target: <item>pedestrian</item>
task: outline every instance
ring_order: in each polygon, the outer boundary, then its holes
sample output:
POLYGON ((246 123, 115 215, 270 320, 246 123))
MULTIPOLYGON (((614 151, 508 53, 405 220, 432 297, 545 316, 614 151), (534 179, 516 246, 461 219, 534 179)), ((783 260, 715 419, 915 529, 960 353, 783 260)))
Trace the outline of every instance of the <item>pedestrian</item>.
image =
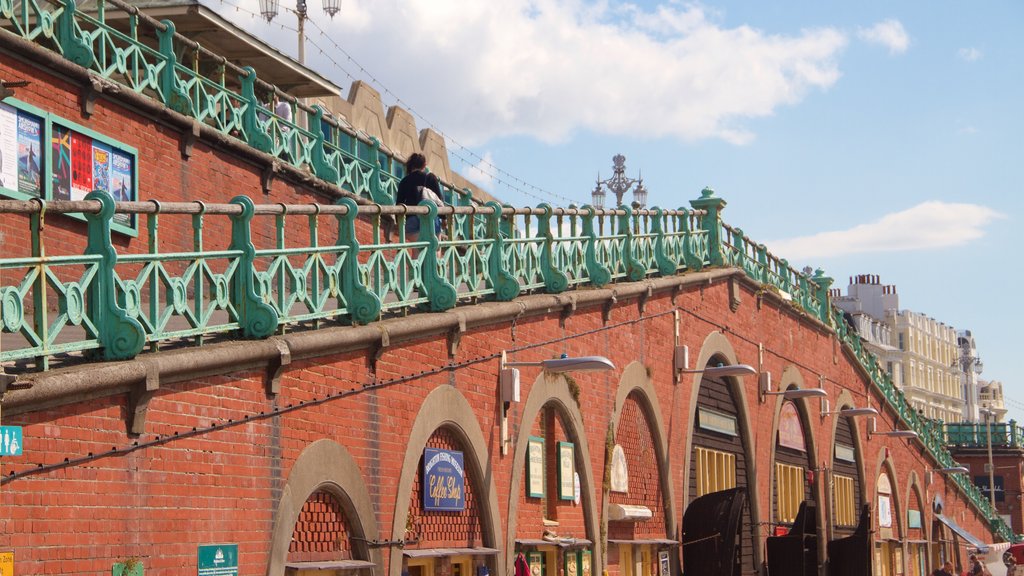
POLYGON ((942 566, 933 571, 932 576, 955 576, 954 568, 952 562, 946 561, 942 566))
MULTIPOLYGON (((406 161, 406 174, 399 184, 397 192, 396 203, 408 206, 415 206, 425 199, 430 199, 440 207, 444 205, 441 194, 440 183, 437 177, 427 171, 425 155, 418 153, 412 153, 406 161)), ((406 242, 414 242, 418 240, 420 231, 420 219, 416 216, 408 216, 405 222, 406 242)), ((442 233, 442 221, 439 217, 435 223, 435 231, 440 239, 444 239, 442 233)))

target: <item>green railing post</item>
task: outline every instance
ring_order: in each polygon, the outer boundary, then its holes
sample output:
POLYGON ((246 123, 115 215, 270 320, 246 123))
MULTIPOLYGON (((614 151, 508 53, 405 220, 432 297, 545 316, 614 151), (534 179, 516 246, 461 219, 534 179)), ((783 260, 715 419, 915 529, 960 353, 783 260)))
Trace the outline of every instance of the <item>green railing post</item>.
MULTIPOLYGON (((90 44, 85 40, 79 32, 75 19, 77 8, 75 0, 65 0, 63 10, 56 21, 56 38, 61 48, 62 55, 68 60, 85 68, 91 68, 95 63, 95 55, 90 44)), ((29 1, 23 4, 28 5, 29 1)))
POLYGON ((271 153, 273 149, 273 140, 260 124, 258 112, 261 105, 255 93, 256 73, 252 67, 244 67, 246 74, 238 77, 242 88, 242 100, 246 102, 246 106, 242 116, 242 122, 246 140, 251 146, 265 153, 271 153))
POLYGON ((611 280, 611 274, 607 266, 599 262, 597 258, 597 248, 598 238, 594 221, 595 219, 595 209, 590 205, 585 205, 581 208, 587 213, 582 218, 582 234, 586 242, 585 253, 585 263, 591 284, 598 288, 608 284, 611 280))
POLYGON ((830 289, 835 279, 825 276, 824 272, 821 268, 817 268, 812 279, 817 289, 816 296, 818 300, 818 307, 817 314, 820 321, 825 324, 829 324, 830 312, 833 308, 830 297, 830 289))
POLYGON ((622 256, 627 280, 634 282, 639 281, 645 277, 646 273, 646 268, 636 257, 635 237, 633 225, 637 216, 627 205, 622 205, 618 207, 618 211, 624 211, 624 214, 617 215, 616 221, 618 234, 624 235, 622 256))
POLYGON ((161 21, 165 26, 164 30, 157 30, 159 51, 164 61, 164 66, 160 73, 160 85, 164 104, 173 110, 188 116, 196 116, 193 112, 191 99, 182 88, 178 79, 176 68, 177 60, 173 44, 175 32, 175 27, 172 21, 166 19, 161 21))
POLYGON ((699 199, 690 201, 691 206, 695 209, 707 211, 701 219, 701 227, 707 234, 709 262, 712 266, 725 265, 724 248, 722 241, 721 212, 726 205, 726 201, 720 198, 714 197, 714 190, 708 187, 703 189, 699 199))
POLYGON ((307 113, 307 118, 310 125, 310 131, 314 136, 315 140, 311 152, 311 164, 313 172, 317 177, 333 184, 337 184, 340 178, 338 170, 326 160, 325 137, 322 129, 323 115, 323 110, 321 106, 315 105, 312 113, 307 113))
POLYGON ((548 293, 560 293, 568 289, 569 284, 567 275, 556 267, 553 254, 554 238, 551 228, 552 207, 546 203, 542 203, 537 206, 544 212, 537 217, 538 223, 537 235, 543 239, 542 249, 540 257, 541 273, 545 283, 545 288, 548 293))
POLYGON ((428 243, 426 247, 422 249, 421 280, 429 303, 427 308, 433 312, 448 310, 455 306, 457 295, 456 288, 440 275, 438 258, 439 242, 435 227, 437 219, 437 207, 431 200, 424 200, 418 205, 428 207, 428 214, 415 216, 420 219, 420 226, 419 241, 428 243))
POLYGON ((115 268, 117 255, 111 242, 110 229, 115 207, 113 198, 105 191, 97 190, 88 194, 85 199, 99 202, 101 206, 100 213, 86 213, 88 241, 85 254, 100 256, 95 275, 87 288, 86 303, 80 300, 80 293, 69 287, 64 305, 69 317, 82 316, 84 304, 97 330, 96 337, 102 347, 103 358, 109 360, 120 360, 132 358, 141 352, 146 343, 146 334, 140 322, 128 316, 127 311, 117 303, 116 293, 115 268))
MULTIPOLYGON (((370 178, 369 187, 371 198, 375 203, 385 205, 394 205, 396 199, 390 197, 383 187, 382 180, 382 169, 379 161, 380 149, 381 144, 377 138, 371 136, 371 144, 373 152, 372 170, 370 178)), ((433 232, 433 225, 431 229, 433 232)))
POLYGON ((335 202, 348 208, 344 215, 338 215, 338 245, 348 247, 339 274, 339 284, 346 303, 347 308, 353 324, 367 324, 379 318, 382 305, 378 296, 366 288, 362 281, 358 258, 360 247, 356 235, 356 219, 358 215, 358 205, 352 198, 344 197, 335 202))
POLYGON ((254 213, 254 203, 248 196, 236 196, 229 202, 242 208, 241 214, 231 215, 232 227, 232 240, 229 250, 241 251, 231 282, 231 299, 236 311, 240 332, 243 337, 255 339, 267 337, 274 333, 278 325, 278 313, 271 305, 266 303, 255 291, 255 248, 251 241, 251 223, 254 213))
POLYGON ((655 236, 654 247, 654 253, 657 269, 662 276, 668 276, 673 275, 676 271, 676 264, 668 255, 666 235, 664 228, 664 211, 658 207, 653 207, 654 218, 652 228, 652 232, 655 236))
POLYGON ((1009 420, 1010 432, 1010 447, 1019 447, 1018 442, 1019 441, 1018 428, 1014 419, 1009 420))
POLYGON ((506 266, 506 261, 504 257, 505 236, 502 232, 502 207, 497 202, 491 201, 485 205, 493 210, 492 214, 487 215, 486 222, 487 236, 491 243, 491 248, 488 258, 488 267, 489 273, 488 284, 494 291, 496 301, 511 301, 520 294, 521 287, 516 278, 511 275, 506 266))
POLYGON ((682 252, 683 262, 688 270, 697 271, 703 270, 704 262, 703 257, 699 255, 697 248, 700 241, 698 237, 691 228, 690 223, 691 213, 681 206, 678 210, 683 214, 677 217, 680 219, 680 227, 683 232, 682 252))

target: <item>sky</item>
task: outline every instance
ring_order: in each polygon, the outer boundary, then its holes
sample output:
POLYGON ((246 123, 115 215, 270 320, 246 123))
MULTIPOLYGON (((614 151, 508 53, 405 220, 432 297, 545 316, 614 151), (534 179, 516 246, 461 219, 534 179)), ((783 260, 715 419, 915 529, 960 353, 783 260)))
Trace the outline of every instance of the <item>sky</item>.
MULTIPOLYGON (((588 203, 597 177, 609 178, 614 154, 626 155, 627 177, 642 174, 650 206, 687 207, 706 185, 728 202, 723 218, 797 267, 822 268, 845 293, 850 276, 872 274, 897 288, 901 306, 974 334, 985 369, 980 378, 1003 382, 1009 416, 1024 423, 1024 381, 1013 368, 1023 315, 1016 292, 1024 275, 1011 250, 1024 212, 1021 187, 1024 177, 1024 3, 1014 0, 966 3, 940 0, 833 2, 711 2, 584 0, 345 0, 333 20, 321 12, 319 0, 308 0, 307 64, 346 90, 355 79, 367 81, 381 93, 385 107, 396 104, 413 112, 419 128, 432 127, 446 137, 452 168, 514 205, 588 203)), ((259 18, 257 0, 201 0, 205 4, 290 56, 296 53, 296 20, 283 0, 281 13, 270 25, 259 18)))

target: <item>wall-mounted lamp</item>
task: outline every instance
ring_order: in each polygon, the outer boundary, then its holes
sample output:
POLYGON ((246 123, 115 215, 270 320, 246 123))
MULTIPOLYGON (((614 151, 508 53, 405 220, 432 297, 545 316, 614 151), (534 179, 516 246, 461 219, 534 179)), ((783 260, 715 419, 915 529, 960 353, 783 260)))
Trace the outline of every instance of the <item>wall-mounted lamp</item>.
POLYGON ((967 474, 971 471, 963 466, 957 465, 957 466, 929 469, 928 474, 927 482, 930 486, 933 480, 933 472, 938 472, 942 474, 967 474))
POLYGON ((536 366, 545 371, 554 373, 614 370, 616 366, 608 359, 601 356, 588 356, 572 358, 565 356, 559 358, 536 361, 508 361, 506 352, 502 351, 499 370, 499 389, 501 420, 501 452, 503 456, 507 455, 509 442, 508 431, 507 413, 511 403, 520 401, 520 380, 518 367, 536 366))
POLYGON ((836 411, 830 411, 830 404, 828 398, 822 399, 821 414, 822 419, 829 415, 838 415, 842 417, 876 416, 880 413, 874 408, 869 406, 860 408, 854 407, 846 407, 836 411))
POLYGON ((876 420, 873 416, 871 420, 872 424, 868 432, 869 441, 872 436, 883 436, 895 438, 904 438, 909 439, 918 438, 918 433, 914 431, 908 430, 877 431, 876 426, 876 420))
POLYGON ((805 398, 827 398, 828 394, 827 391, 821 388, 793 388, 785 390, 775 391, 771 391, 771 380, 769 376, 768 378, 761 378, 759 389, 759 401, 763 403, 767 400, 767 396, 782 396, 787 400, 793 400, 805 398))
POLYGON ((673 358, 673 366, 676 377, 676 382, 680 382, 683 374, 695 374, 699 373, 709 377, 744 376, 748 376, 757 374, 757 370, 753 367, 749 365, 743 364, 708 366, 702 369, 688 369, 688 347, 684 345, 675 346, 673 358))

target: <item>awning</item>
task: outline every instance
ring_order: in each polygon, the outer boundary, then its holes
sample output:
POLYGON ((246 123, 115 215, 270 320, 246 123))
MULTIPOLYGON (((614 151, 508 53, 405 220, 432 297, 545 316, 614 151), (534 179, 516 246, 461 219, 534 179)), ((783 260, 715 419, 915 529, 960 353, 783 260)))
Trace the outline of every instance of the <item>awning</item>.
POLYGON ((667 546, 677 546, 681 543, 675 540, 667 539, 652 538, 650 539, 633 539, 629 540, 623 539, 609 539, 607 542, 616 544, 654 545, 667 546))
POLYGON ((358 560, 338 560, 336 561, 304 562, 298 562, 286 563, 285 567, 289 569, 302 570, 356 570, 366 568, 373 568, 376 566, 373 562, 358 560))
POLYGON ((588 539, 582 538, 558 538, 553 540, 539 539, 516 539, 515 543, 520 546, 556 546, 561 548, 582 547, 590 546, 594 543, 588 539))
POLYGON ((403 554, 407 557, 413 558, 432 557, 442 557, 468 555, 496 555, 499 551, 493 548, 477 547, 475 548, 440 548, 418 549, 404 549, 403 554))
POLYGON ((941 514, 935 514, 935 517, 948 527, 955 533, 965 540, 971 545, 977 548, 979 552, 984 553, 988 551, 989 545, 984 542, 980 539, 971 534, 961 527, 953 520, 941 514))

